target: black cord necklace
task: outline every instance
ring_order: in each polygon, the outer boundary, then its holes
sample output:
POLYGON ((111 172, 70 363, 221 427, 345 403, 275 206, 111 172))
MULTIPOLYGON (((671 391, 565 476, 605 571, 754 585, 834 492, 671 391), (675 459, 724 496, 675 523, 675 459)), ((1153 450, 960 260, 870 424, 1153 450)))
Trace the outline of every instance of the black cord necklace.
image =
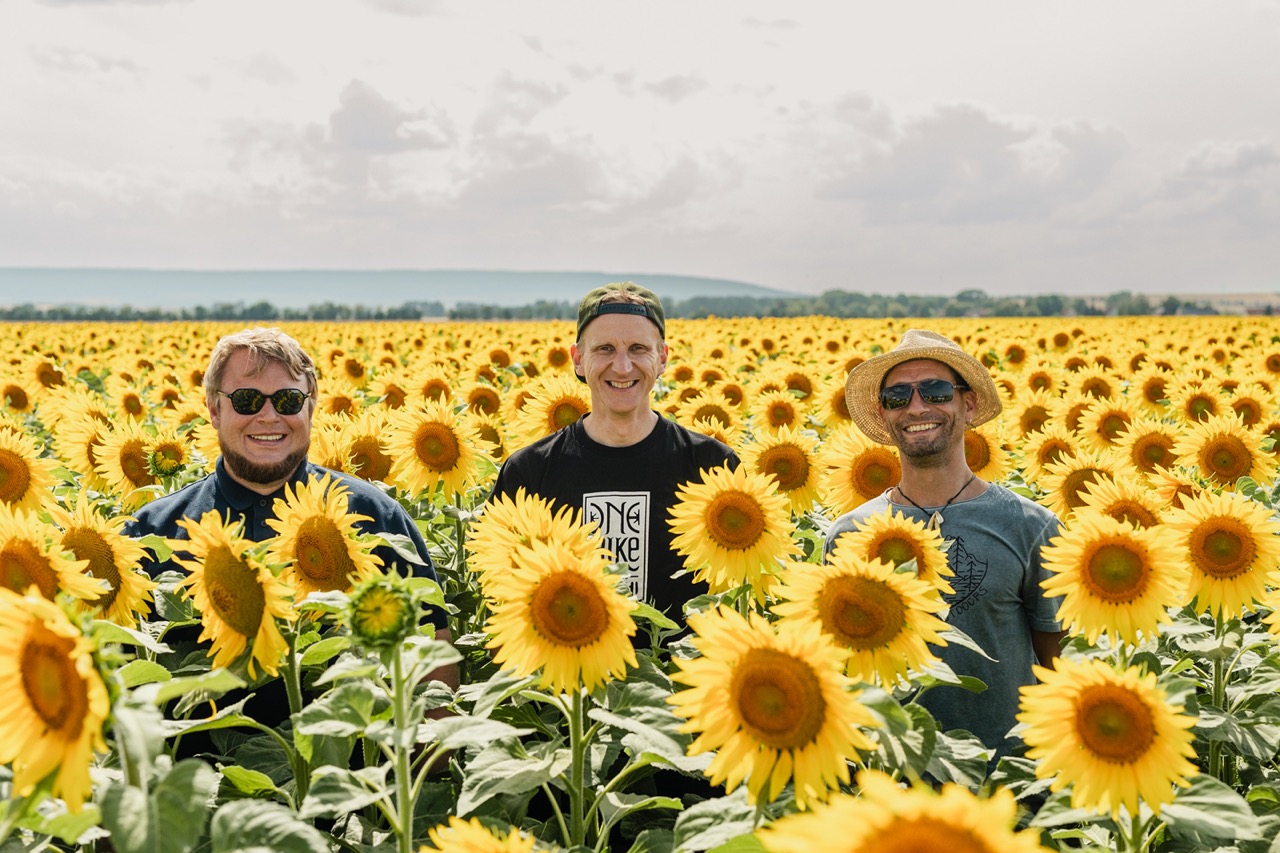
MULTIPOLYGON (((944 503, 940 509, 934 511, 928 520, 927 529, 934 530, 940 530, 940 526, 943 521, 942 511, 951 505, 968 487, 976 478, 976 474, 971 473, 970 477, 953 496, 944 503)), ((924 508, 917 503, 903 491, 899 484, 896 488, 900 496, 913 506, 922 512, 925 512, 924 508)))

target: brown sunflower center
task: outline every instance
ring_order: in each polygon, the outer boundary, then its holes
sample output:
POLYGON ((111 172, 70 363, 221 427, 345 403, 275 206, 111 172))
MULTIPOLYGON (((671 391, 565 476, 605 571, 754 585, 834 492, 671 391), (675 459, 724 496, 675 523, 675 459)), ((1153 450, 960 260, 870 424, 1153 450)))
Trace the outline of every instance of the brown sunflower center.
POLYGON ((74 642, 69 638, 59 636, 46 631, 40 631, 23 645, 20 669, 25 693, 32 708, 41 719, 45 728, 62 732, 78 730, 86 715, 88 707, 88 697, 83 680, 77 672, 72 657, 74 642))
POLYGON ((499 410, 501 401, 499 395, 492 388, 482 387, 474 389, 469 395, 468 402, 469 408, 488 414, 494 414, 499 410))
POLYGON ((1077 509, 1085 505, 1082 494, 1089 485, 1097 482, 1100 476, 1105 476, 1104 472, 1096 468, 1090 467, 1085 467, 1070 472, 1064 479, 1061 488, 1061 493, 1064 501, 1071 510, 1077 509))
POLYGON ((245 561, 236 557, 227 546, 216 546, 204 560, 204 585, 212 607, 217 615, 232 629, 244 637, 251 639, 255 637, 261 625, 266 606, 265 595, 255 570, 245 561))
POLYGON ((1098 426, 1098 434, 1109 443, 1113 443, 1130 428, 1131 419, 1127 414, 1120 412, 1110 412, 1101 419, 1098 426))
POLYGON ((24 498, 30 485, 31 475, 28 463, 21 455, 5 449, 0 449, 0 502, 8 504, 16 504, 24 498))
POLYGON ((1104 601, 1117 604, 1131 602, 1141 596, 1147 588, 1150 578, 1150 567, 1144 559, 1144 554, 1126 543, 1103 543, 1088 554, 1087 563, 1081 577, 1082 582, 1092 595, 1104 601))
POLYGON ((577 422, 589 409, 580 401, 572 399, 560 399, 555 402, 549 411, 548 421, 551 428, 556 431, 577 422))
POLYGON ((861 454, 853 464, 850 479, 854 489, 864 500, 869 500, 881 494, 887 489, 899 482, 901 475, 901 468, 898 460, 890 451, 880 448, 874 448, 861 454))
POLYGON ((731 418, 721 405, 710 403, 700 405, 694 412, 693 420, 702 419, 715 420, 724 428, 730 427, 731 422, 731 418))
POLYGON ((798 750, 814 742, 825 721, 826 704, 818 677, 809 664, 781 651, 757 648, 747 652, 734 670, 730 686, 730 700, 748 733, 756 740, 772 748, 782 750, 798 750))
POLYGON ((451 472, 459 462, 461 454, 457 434, 446 424, 433 421, 420 424, 415 432, 414 441, 415 453, 422 464, 436 472, 451 472))
POLYGON ((796 409, 790 402, 784 401, 776 401, 768 406, 766 413, 769 423, 773 426, 777 427, 790 425, 794 423, 797 417, 796 409))
POLYGON ((181 445, 171 442, 163 442, 153 448, 149 465, 149 469, 152 474, 162 477, 172 477, 180 471, 185 461, 185 454, 184 449, 181 445))
POLYGON ((992 461, 992 450, 986 437, 980 433, 973 430, 967 430, 964 435, 964 447, 966 460, 971 470, 976 472, 985 469, 992 461))
POLYGON ((426 382, 421 389, 423 397, 429 400, 436 401, 451 399, 451 388, 445 380, 441 379, 431 379, 426 382))
POLYGON ((1250 532, 1234 519, 1225 517, 1217 517, 1198 526, 1191 536, 1190 549, 1193 560, 1204 574, 1215 579, 1225 580, 1237 577, 1250 569, 1256 554, 1256 547, 1250 532))
POLYGON ((591 644, 603 636, 609 624, 609 614, 605 602, 596 586, 587 578, 575 572, 561 571, 549 576, 539 583, 532 596, 530 607, 532 627, 543 637, 558 645, 577 648, 591 644))
POLYGON ((29 398, 25 390, 19 386, 12 384, 6 384, 0 394, 0 401, 7 401, 10 407, 17 411, 25 411, 29 405, 29 398))
POLYGON ((33 542, 20 538, 11 538, 0 550, 0 582, 4 587, 23 595, 33 583, 45 598, 52 600, 55 596, 59 587, 58 578, 47 557, 42 554, 33 542))
POLYGON ((1249 450, 1239 438, 1229 435, 1215 437, 1206 443, 1199 454, 1199 462, 1202 470, 1219 482, 1226 484, 1233 483, 1250 470, 1252 462, 1249 450))
POLYGON ((810 470, 808 458, 803 449, 793 444, 780 444, 768 448, 758 456, 757 467, 762 474, 771 474, 777 479, 780 490, 789 492, 804 486, 808 479, 810 470))
POLYGON ((1024 436, 1041 430, 1050 417, 1046 408, 1041 405, 1032 405, 1023 410, 1019 420, 1019 427, 1024 436))
POLYGON ((357 437, 350 445, 350 452, 354 473, 361 478, 368 481, 385 481, 392 465, 392 460, 382 450, 380 441, 374 436, 365 436, 357 437))
POLYGON ((121 446, 118 457, 120 467, 126 479, 136 488, 153 485, 157 482, 150 472, 149 458, 150 454, 143 439, 130 439, 121 446))
POLYGON ((1169 436, 1157 433, 1153 433, 1142 437, 1135 442, 1131 455, 1134 462, 1141 470, 1147 473, 1154 473, 1156 466, 1172 469, 1175 457, 1172 451, 1173 441, 1169 436))
POLYGON ((709 504, 704 515, 707 534, 723 548, 731 550, 745 550, 752 547, 765 532, 766 520, 762 507, 755 498, 738 490, 726 490, 716 495, 709 504))
POLYGON ((355 572, 355 567, 347 547, 347 539, 332 520, 322 515, 307 517, 298 527, 294 555, 296 568, 307 580, 309 589, 330 590, 345 590, 350 586, 355 572))
POLYGON ((1151 509, 1142 504, 1134 501, 1122 499, 1105 508, 1104 513, 1118 521, 1130 523, 1135 527, 1144 529, 1152 527, 1159 523, 1159 518, 1151 509))
POLYGON ((78 560, 88 560, 88 565, 84 571, 95 578, 106 581, 111 588, 96 600, 89 603, 105 611, 109 610, 119 595, 122 579, 119 569, 115 562, 115 553, 110 543, 95 529, 84 527, 75 527, 68 530, 62 538, 62 546, 72 552, 78 560))
POLYGON ((890 562, 896 567, 910 560, 917 560, 918 567, 922 562, 922 556, 914 542, 904 537, 893 535, 873 544, 869 551, 872 558, 890 562))
POLYGON ((900 635, 906 624, 906 607, 899 594, 885 583, 871 578, 842 576, 830 579, 824 586, 818 602, 820 616, 825 630, 836 637, 842 644, 857 649, 873 649, 885 647, 900 635))
POLYGON ((911 817, 899 816, 883 827, 877 828, 873 848, 878 853, 920 853, 924 851, 946 851, 950 853, 999 853, 993 847, 968 828, 951 823, 939 818, 924 816, 911 817))
POLYGON ((1098 759, 1113 764, 1133 764, 1145 756, 1156 739, 1155 723, 1151 710, 1141 697, 1119 685, 1093 685, 1081 691, 1076 704, 1076 730, 1084 747, 1098 759))
POLYGON ((1037 454, 1037 461, 1042 466, 1052 463, 1056 463, 1073 456, 1073 450, 1070 443, 1062 439, 1054 438, 1046 441, 1039 448, 1037 454))

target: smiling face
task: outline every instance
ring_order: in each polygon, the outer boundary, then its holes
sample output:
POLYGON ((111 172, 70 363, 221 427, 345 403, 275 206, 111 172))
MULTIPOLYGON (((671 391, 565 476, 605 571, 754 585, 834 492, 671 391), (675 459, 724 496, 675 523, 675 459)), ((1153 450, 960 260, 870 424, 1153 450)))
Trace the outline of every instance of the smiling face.
MULTIPOLYGON (((976 396, 972 393, 958 390, 950 403, 932 404, 924 402, 918 392, 914 393, 908 406, 894 410, 880 409, 880 417, 903 457, 924 468, 945 464, 956 451, 963 454, 964 432, 976 409, 976 396)), ((915 384, 928 379, 941 379, 954 384, 960 380, 948 366, 932 360, 912 360, 896 366, 885 375, 884 387, 902 383, 915 384)))
POLYGON ((654 323, 644 316, 621 314, 604 314, 591 321, 571 350, 575 371, 584 378, 591 392, 592 412, 608 417, 624 417, 647 413, 651 410, 650 395, 657 378, 666 367, 668 349, 654 323))
MULTIPOLYGON (((280 415, 268 398, 261 410, 254 415, 241 415, 234 410, 228 397, 219 394, 208 400, 211 422, 217 431, 226 470, 233 478, 247 487, 262 494, 269 494, 285 483, 305 458, 309 447, 312 418, 315 407, 314 396, 307 399, 300 413, 293 415, 280 415)), ((228 393, 240 388, 254 388, 268 395, 285 388, 309 390, 304 379, 293 376, 281 362, 270 362, 256 374, 247 350, 241 349, 230 355, 217 390, 228 393)))

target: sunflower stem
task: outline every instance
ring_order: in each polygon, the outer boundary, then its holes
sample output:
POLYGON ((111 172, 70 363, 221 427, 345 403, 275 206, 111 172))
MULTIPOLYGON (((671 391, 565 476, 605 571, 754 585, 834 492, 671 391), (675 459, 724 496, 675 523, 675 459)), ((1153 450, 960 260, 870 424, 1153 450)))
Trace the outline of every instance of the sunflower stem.
MULTIPOLYGON (((301 712, 303 704, 301 685, 300 666, 297 651, 297 624, 283 633, 287 642, 287 652, 284 662, 284 678, 291 717, 301 712)), ((290 758, 295 781, 297 803, 301 803, 306 797, 309 791, 310 769, 308 760, 295 750, 290 750, 290 758)))
POLYGON ((570 837, 566 839, 568 847, 573 848, 586 844, 585 797, 585 764, 586 740, 583 736, 584 692, 580 684, 574 690, 568 711, 569 735, 572 759, 568 791, 570 803, 570 837))
POLYGON ((394 743, 396 784, 397 832, 399 853, 412 853, 412 843, 414 808, 415 804, 412 792, 411 753, 405 742, 407 725, 413 724, 416 731, 416 724, 409 720, 410 691, 406 689, 401 650, 397 648, 391 652, 392 672, 394 743))
MULTIPOLYGON (((1212 659, 1212 706, 1225 712, 1225 691, 1226 679, 1225 666, 1222 658, 1220 654, 1212 659)), ((1218 740, 1212 740, 1209 745, 1208 770, 1208 775, 1223 782, 1224 764, 1222 750, 1222 742, 1218 740)), ((1214 617, 1215 625, 1215 638, 1220 642, 1225 632, 1225 624, 1220 612, 1214 617)))
POLYGON ((1133 853, 1140 853, 1143 847, 1143 843, 1146 833, 1147 821, 1141 819, 1140 815, 1133 815, 1130 821, 1130 835, 1127 841, 1126 848, 1133 853))

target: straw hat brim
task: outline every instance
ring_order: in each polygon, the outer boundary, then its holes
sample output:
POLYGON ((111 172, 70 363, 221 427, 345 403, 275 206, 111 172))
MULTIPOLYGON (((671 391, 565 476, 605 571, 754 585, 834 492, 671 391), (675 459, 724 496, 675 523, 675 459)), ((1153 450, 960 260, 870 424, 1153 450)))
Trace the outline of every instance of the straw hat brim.
POLYGON ((905 362, 924 359, 940 362, 952 368, 977 397, 977 406, 971 424, 975 426, 987 422, 999 414, 1002 409, 1001 399, 990 374, 980 361, 957 347, 937 346, 899 347, 856 365, 847 378, 845 389, 846 404, 852 419, 867 436, 881 444, 890 445, 895 443, 880 418, 879 393, 884 376, 896 366, 905 362))

